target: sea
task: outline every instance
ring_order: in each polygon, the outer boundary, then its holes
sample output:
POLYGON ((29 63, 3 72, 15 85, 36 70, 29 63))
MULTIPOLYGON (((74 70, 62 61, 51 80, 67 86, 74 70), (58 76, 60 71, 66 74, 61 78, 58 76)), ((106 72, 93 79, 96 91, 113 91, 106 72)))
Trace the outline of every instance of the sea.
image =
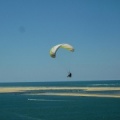
MULTIPOLYGON (((85 97, 81 96, 65 96, 45 95, 36 95, 38 94, 33 95, 18 93, 0 93, 0 120, 120 120, 120 98, 104 97, 99 97, 89 96, 85 97)), ((107 80, 105 81, 80 81, 50 82, 27 82, 7 83, 0 83, 0 89, 2 89, 2 87, 120 87, 120 80, 107 80)), ((120 94, 120 91, 107 91, 111 94, 120 94)), ((106 91, 101 91, 103 92, 101 93, 106 95, 106 91)), ((74 91, 77 92, 79 91, 74 91)))

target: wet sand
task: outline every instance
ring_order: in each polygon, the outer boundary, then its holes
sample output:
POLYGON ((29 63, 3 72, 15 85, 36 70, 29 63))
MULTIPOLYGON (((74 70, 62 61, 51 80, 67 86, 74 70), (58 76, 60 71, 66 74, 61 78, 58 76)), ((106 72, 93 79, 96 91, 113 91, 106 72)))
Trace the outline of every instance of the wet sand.
POLYGON ((19 92, 24 94, 31 95, 45 95, 60 96, 84 96, 88 97, 86 96, 93 97, 105 97, 120 98, 120 87, 0 87, 0 93, 19 93, 19 92), (113 93, 115 94, 111 94, 105 93, 107 94, 96 93, 94 92, 98 92, 98 91, 100 92, 109 91, 107 92, 111 91, 109 92, 114 91, 118 91, 117 94, 113 93), (64 90, 64 92, 61 92, 60 90, 64 90), (60 91, 58 93, 57 90, 58 90, 60 91), (57 91, 55 92, 54 92, 55 90, 57 91), (83 92, 80 92, 81 90, 83 92), (79 92, 77 92, 78 90, 79 92), (92 93, 93 91, 94 93, 92 93))

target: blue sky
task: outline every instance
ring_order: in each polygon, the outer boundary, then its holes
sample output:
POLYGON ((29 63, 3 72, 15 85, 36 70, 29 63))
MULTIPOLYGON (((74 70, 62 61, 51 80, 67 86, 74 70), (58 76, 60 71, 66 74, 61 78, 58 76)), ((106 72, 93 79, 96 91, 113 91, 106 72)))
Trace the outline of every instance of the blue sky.
POLYGON ((18 82, 22 81, 26 82, 31 81, 61 81, 65 80, 69 81, 73 80, 120 80, 120 6, 119 8, 120 2, 119 0, 0 0, 0 82, 18 82), (56 60, 49 57, 49 52, 50 48, 55 45, 61 43, 68 43, 74 46, 76 52, 72 53, 69 53, 62 49, 58 52, 56 60), (73 75, 72 79, 66 79, 69 68, 73 75))

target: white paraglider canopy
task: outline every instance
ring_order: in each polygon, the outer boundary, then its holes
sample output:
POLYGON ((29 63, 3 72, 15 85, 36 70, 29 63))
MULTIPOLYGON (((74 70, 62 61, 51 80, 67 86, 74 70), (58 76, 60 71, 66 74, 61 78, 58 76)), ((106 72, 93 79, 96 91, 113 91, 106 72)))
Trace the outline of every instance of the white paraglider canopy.
POLYGON ((56 56, 57 51, 59 48, 63 48, 69 51, 73 52, 74 50, 73 46, 72 46, 69 44, 60 44, 53 46, 50 50, 50 56, 53 58, 57 57, 56 56))

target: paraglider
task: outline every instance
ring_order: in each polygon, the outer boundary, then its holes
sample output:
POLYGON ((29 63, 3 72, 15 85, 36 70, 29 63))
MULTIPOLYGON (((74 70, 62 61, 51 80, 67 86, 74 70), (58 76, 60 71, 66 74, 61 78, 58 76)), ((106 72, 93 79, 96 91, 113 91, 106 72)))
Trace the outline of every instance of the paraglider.
MULTIPOLYGON (((68 44, 64 43, 66 44, 58 44, 54 46, 50 49, 50 55, 52 58, 56 58, 57 50, 58 52, 59 48, 62 48, 71 52, 74 52, 74 47, 72 45, 68 44)), ((67 77, 71 78, 72 77, 72 73, 70 71, 67 76, 67 77)))
POLYGON ((59 48, 63 48, 72 52, 74 52, 74 50, 73 46, 72 46, 69 44, 60 44, 53 46, 50 50, 50 55, 53 59, 54 58, 56 57, 56 53, 59 48))

